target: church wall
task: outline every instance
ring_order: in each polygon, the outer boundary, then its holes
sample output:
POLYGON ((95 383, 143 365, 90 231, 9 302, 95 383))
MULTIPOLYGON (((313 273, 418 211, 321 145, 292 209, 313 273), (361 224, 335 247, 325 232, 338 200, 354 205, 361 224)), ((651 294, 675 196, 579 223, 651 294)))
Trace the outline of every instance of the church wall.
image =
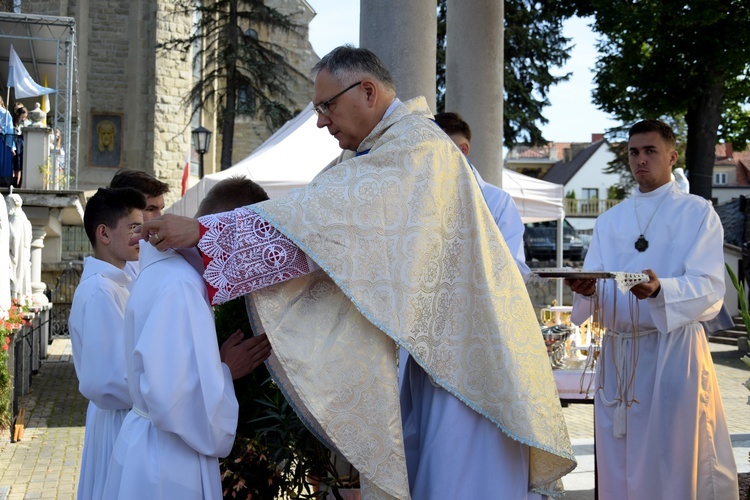
POLYGON ((92 0, 82 0, 73 12, 77 22, 78 59, 80 127, 78 161, 78 187, 87 190, 107 185, 116 170, 127 165, 130 159, 125 144, 128 132, 127 118, 124 114, 126 97, 128 90, 126 75, 126 61, 129 45, 128 34, 129 17, 132 9, 137 7, 138 2, 131 3, 126 0, 99 2, 92 0), (108 122, 115 123, 113 148, 100 144, 96 128, 99 123, 105 128, 108 122))
MULTIPOLYGON (((155 102, 143 111, 153 123, 153 127, 147 127, 146 130, 154 130, 151 138, 152 158, 145 159, 153 164, 153 175, 170 185, 171 189, 165 200, 168 206, 180 197, 182 175, 190 144, 190 110, 185 104, 185 96, 189 94, 192 82, 191 56, 177 51, 157 50, 154 77, 148 84, 151 83, 155 102)), ((192 29, 192 21, 189 17, 175 14, 172 2, 157 2, 155 44, 164 43, 176 37, 187 37, 192 29)), ((153 48, 149 53, 154 54, 153 48)))
POLYGON ((71 15, 68 12, 69 4, 74 2, 55 0, 22 0, 22 12, 27 13, 32 13, 40 15, 59 16, 67 17, 71 15))

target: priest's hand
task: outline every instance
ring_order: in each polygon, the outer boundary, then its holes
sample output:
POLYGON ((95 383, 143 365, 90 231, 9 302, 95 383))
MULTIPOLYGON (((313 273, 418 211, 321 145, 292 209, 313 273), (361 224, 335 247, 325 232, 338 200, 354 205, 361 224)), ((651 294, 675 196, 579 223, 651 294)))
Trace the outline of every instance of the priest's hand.
POLYGON ((195 219, 171 214, 168 214, 149 220, 142 225, 140 235, 136 234, 130 240, 131 245, 137 244, 139 240, 143 239, 148 241, 160 251, 164 251, 170 248, 185 248, 194 247, 198 242, 200 238, 200 223, 195 219))
POLYGON ((640 283, 629 290, 640 300, 647 298, 653 298, 659 295, 661 287, 660 282, 656 274, 650 269, 646 269, 641 272, 645 274, 649 277, 648 283, 640 283))
POLYGON ((243 377, 251 372, 270 356, 271 350, 270 344, 265 333, 243 341, 243 332, 238 330, 221 345, 220 352, 221 361, 229 367, 233 379, 235 380, 243 377))
POLYGON ((596 279, 570 278, 566 278, 564 281, 566 285, 570 288, 572 292, 577 293, 584 296, 592 296, 596 291, 596 279))

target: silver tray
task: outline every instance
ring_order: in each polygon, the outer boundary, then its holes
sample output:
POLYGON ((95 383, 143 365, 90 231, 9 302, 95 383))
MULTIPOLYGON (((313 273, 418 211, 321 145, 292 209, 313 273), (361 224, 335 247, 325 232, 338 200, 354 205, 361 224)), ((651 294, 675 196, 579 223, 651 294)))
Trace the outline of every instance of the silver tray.
POLYGON ((606 272, 602 271, 598 272, 579 270, 548 269, 547 269, 543 270, 535 271, 535 274, 544 278, 559 278, 582 279, 611 279, 615 277, 614 272, 606 272))

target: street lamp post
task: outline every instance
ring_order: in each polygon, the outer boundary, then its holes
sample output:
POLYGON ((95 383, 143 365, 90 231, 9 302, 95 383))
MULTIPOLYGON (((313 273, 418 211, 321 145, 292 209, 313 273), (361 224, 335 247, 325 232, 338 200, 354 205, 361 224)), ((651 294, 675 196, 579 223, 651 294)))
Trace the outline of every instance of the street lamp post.
POLYGON ((191 131, 193 147, 199 155, 199 178, 202 179, 204 175, 204 169, 203 156, 208 150, 210 138, 212 132, 204 127, 200 126, 191 131))

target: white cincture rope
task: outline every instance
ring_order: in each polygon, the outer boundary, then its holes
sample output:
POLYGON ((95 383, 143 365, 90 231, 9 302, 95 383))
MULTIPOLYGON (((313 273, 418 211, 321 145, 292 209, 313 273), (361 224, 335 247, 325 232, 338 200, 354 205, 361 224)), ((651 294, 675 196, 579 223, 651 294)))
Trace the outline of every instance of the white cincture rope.
POLYGON ((145 419, 151 420, 150 419, 150 414, 140 409, 133 405, 132 410, 132 411, 141 417, 145 419))
MULTIPOLYGON (((613 417, 613 436, 620 439, 627 434, 627 409, 633 404, 638 402, 635 392, 635 377, 638 361, 638 343, 642 337, 659 333, 657 329, 642 331, 638 331, 635 324, 636 331, 630 332, 606 332, 602 344, 609 338, 611 342, 612 361, 614 365, 616 381, 616 389, 612 399, 607 399, 602 388, 600 393, 601 403, 608 407, 616 406, 613 417)), ((603 355, 599 368, 600 380, 600 390, 604 384, 605 363, 603 355)))

